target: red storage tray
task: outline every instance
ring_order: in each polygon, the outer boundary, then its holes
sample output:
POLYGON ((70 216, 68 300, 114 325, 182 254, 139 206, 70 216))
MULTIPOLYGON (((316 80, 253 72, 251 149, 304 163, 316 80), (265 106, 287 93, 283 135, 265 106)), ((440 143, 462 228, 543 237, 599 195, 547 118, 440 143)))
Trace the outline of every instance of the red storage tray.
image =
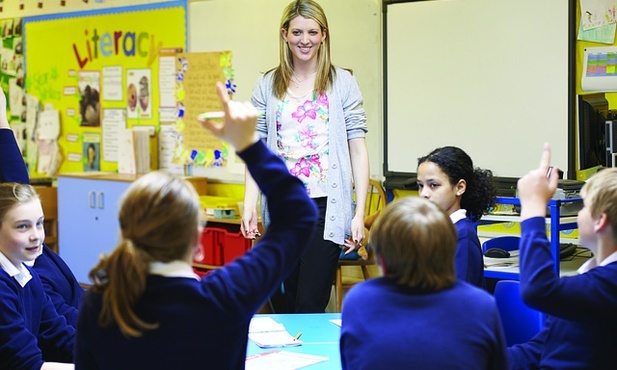
POLYGON ((194 254, 193 261, 196 263, 217 266, 223 266, 222 248, 218 236, 227 231, 224 229, 206 227, 203 231, 201 238, 202 252, 194 254))
POLYGON ((243 255, 250 249, 252 244, 251 240, 245 239, 240 231, 234 231, 224 230, 219 237, 222 247, 223 265, 231 262, 235 259, 243 255))

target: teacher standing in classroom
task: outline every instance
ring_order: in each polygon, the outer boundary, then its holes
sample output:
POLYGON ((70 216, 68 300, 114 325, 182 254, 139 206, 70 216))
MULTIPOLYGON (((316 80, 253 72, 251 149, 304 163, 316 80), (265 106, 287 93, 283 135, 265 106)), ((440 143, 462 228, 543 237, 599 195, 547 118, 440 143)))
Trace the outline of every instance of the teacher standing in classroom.
MULTIPOLYGON (((284 290, 289 312, 307 313, 324 312, 328 302, 341 248, 347 253, 356 249, 364 238, 364 212, 369 173, 368 153, 365 140, 367 129, 362 93, 356 80, 350 71, 332 65, 330 57, 330 30, 325 13, 319 4, 312 0, 295 0, 285 8, 281 19, 279 49, 280 64, 260 77, 253 92, 252 101, 260 113, 256 130, 268 146, 282 157, 291 173, 303 181, 307 192, 319 208, 320 216, 317 230, 311 245, 296 268, 284 282, 284 290)), ((258 188, 247 171, 245 186, 244 210, 241 228, 245 237, 252 239, 258 235, 257 205, 259 196, 258 188)), ((264 226, 268 227, 268 214, 262 197, 261 209, 264 226)))

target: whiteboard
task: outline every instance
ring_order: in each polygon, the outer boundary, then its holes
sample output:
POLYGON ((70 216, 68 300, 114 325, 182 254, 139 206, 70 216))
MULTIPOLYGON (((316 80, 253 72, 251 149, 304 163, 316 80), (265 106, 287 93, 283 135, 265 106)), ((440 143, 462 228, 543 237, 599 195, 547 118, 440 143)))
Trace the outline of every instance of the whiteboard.
POLYGON ((564 171, 567 177, 574 176, 573 141, 570 132, 574 126, 573 80, 573 61, 569 21, 574 11, 574 1, 532 0, 475 0, 441 1, 391 2, 384 7, 385 86, 384 123, 384 171, 386 175, 415 174, 418 158, 438 147, 449 145, 459 146, 471 156, 476 166, 492 170, 495 176, 518 178, 537 166, 544 141, 552 146, 552 163, 564 171))

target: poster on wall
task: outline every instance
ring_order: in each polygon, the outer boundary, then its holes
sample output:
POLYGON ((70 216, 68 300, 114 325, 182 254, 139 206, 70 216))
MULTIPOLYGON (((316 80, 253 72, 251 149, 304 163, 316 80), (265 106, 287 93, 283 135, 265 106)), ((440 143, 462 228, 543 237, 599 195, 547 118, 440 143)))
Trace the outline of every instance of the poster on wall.
POLYGON ((59 172, 84 172, 87 156, 86 133, 98 134, 98 142, 91 142, 95 147, 99 171, 112 172, 118 171, 118 129, 123 128, 131 129, 135 126, 146 126, 159 127, 159 65, 158 60, 161 49, 186 49, 186 2, 172 1, 159 3, 106 9, 100 12, 80 12, 27 18, 23 24, 26 65, 28 70, 27 92, 40 99, 42 105, 50 104, 60 111, 61 133, 58 141, 62 152, 67 154, 59 172), (161 27, 161 19, 165 19, 165 27, 161 27))
POLYGON ((97 127, 100 126, 100 78, 100 71, 80 71, 78 74, 78 82, 80 98, 79 105, 79 109, 81 122, 81 126, 97 127))
POLYGON ((151 73, 150 69, 129 69, 127 72, 127 80, 128 114, 128 118, 139 119, 151 118, 152 114, 151 101, 151 73))
POLYGON ((100 171, 100 138, 100 134, 96 133, 92 133, 88 132, 83 134, 83 151, 82 155, 83 161, 83 170, 87 172, 92 171, 100 171))
POLYGON ((200 124, 195 118, 201 113, 220 110, 220 103, 214 87, 217 82, 224 82, 228 89, 228 93, 233 94, 234 85, 233 80, 234 73, 231 64, 232 51, 222 51, 220 52, 186 53, 177 54, 176 63, 177 74, 176 78, 178 103, 176 127, 180 134, 178 142, 174 155, 174 163, 207 167, 216 166, 220 167, 227 166, 230 152, 230 146, 202 128, 200 124))
POLYGON ((590 47, 584 49, 584 65, 583 63, 581 86, 584 91, 617 91, 617 47, 590 47))

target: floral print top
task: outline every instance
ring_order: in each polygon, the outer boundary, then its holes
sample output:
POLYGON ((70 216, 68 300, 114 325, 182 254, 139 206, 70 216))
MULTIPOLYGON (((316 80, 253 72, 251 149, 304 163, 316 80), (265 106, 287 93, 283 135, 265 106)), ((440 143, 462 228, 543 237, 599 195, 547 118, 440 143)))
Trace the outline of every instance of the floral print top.
POLYGON ((327 95, 318 95, 312 90, 301 96, 294 96, 289 90, 286 96, 278 105, 276 112, 277 144, 278 153, 284 160, 291 174, 300 179, 305 185, 308 195, 314 198, 327 196, 327 183, 326 178, 328 170, 328 137, 329 105, 327 95))

